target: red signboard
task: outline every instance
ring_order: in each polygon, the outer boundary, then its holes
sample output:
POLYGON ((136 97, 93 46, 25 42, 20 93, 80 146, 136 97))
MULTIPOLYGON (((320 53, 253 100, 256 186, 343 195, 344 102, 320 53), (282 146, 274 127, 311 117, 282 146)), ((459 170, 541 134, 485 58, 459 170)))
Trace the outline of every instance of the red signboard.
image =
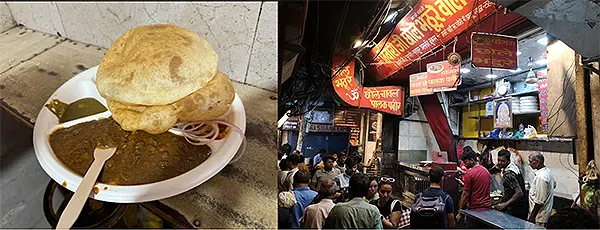
POLYGON ((333 57, 332 68, 333 66, 332 75, 338 74, 332 80, 336 92, 342 100, 352 106, 359 106, 359 101, 360 95, 359 88, 354 78, 354 60, 353 60, 338 73, 338 71, 341 66, 346 59, 346 58, 339 56, 333 57))
POLYGON ((366 87, 362 88, 363 94, 361 98, 361 107, 365 107, 384 112, 397 115, 402 115, 404 108, 404 91, 402 87, 398 86, 387 86, 383 87, 366 87))
POLYGON ((369 61, 376 57, 371 66, 376 74, 375 79, 379 81, 388 77, 402 68, 407 66, 422 56, 454 38, 476 22, 494 11, 495 7, 494 3, 487 0, 421 0, 397 25, 389 38, 385 37, 372 49, 367 57, 369 61))
POLYGON ((343 101, 352 106, 368 108, 392 114, 399 115, 403 115, 404 99, 404 91, 402 87, 398 86, 372 87, 359 87, 354 77, 354 59, 342 70, 338 73, 339 68, 340 68, 346 58, 337 56, 333 60, 333 67, 332 74, 337 74, 332 80, 333 85, 336 92, 343 101))
POLYGON ((548 117, 549 113, 548 108, 548 89, 547 74, 547 70, 542 70, 537 72, 538 83, 539 97, 539 103, 541 115, 541 123, 543 133, 548 131, 548 117))
POLYGON ((487 68, 508 69, 512 70, 517 69, 517 38, 508 36, 482 33, 473 33, 471 45, 472 65, 479 68, 487 68))
POLYGON ((443 61, 439 62, 431 63, 427 64, 427 84, 429 88, 454 88, 459 85, 460 79, 460 75, 459 73, 460 69, 460 65, 454 65, 456 66, 451 65, 448 61, 443 61))
POLYGON ((428 87, 427 80, 427 72, 423 72, 421 73, 411 74, 409 77, 410 88, 409 86, 410 93, 409 91, 411 97, 416 96, 426 95, 433 94, 433 90, 432 89, 428 87))

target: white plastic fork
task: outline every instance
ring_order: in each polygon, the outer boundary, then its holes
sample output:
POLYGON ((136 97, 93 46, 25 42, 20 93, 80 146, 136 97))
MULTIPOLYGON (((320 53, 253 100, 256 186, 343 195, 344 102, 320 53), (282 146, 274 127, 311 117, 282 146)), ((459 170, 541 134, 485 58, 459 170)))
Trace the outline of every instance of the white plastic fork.
POLYGON ((94 151, 94 161, 86 173, 73 196, 71 198, 68 204, 62 213, 58 222, 56 229, 67 229, 71 228, 79 216, 86 201, 89 196, 100 173, 106 161, 113 155, 117 148, 102 149, 97 147, 94 151))

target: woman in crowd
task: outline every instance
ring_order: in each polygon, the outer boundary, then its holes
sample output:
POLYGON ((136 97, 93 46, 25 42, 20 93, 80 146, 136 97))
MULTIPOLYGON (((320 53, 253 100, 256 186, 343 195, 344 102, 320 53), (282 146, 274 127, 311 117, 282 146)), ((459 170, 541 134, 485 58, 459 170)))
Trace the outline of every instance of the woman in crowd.
POLYGON ((370 177, 369 192, 366 198, 369 202, 370 202, 379 198, 378 187, 379 189, 378 182, 378 178, 376 177, 370 177))

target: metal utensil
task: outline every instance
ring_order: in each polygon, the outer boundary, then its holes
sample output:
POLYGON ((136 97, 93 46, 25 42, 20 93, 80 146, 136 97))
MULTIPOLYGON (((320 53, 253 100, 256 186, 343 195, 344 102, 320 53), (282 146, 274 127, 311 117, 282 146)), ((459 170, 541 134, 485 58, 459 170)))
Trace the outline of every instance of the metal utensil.
POLYGON ((106 161, 113 155, 117 148, 103 148, 97 147, 94 151, 94 160, 78 187, 65 209, 61 215, 56 228, 59 229, 71 228, 79 216, 86 201, 89 196, 100 173, 106 161))

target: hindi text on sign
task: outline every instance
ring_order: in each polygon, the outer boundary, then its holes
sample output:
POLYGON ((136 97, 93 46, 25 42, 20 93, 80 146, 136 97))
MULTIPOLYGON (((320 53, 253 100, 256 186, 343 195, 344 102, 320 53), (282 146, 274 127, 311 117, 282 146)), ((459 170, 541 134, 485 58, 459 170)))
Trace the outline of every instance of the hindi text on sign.
POLYGON ((460 65, 453 66, 447 61, 438 62, 432 63, 427 64, 427 78, 428 88, 440 88, 438 87, 455 88, 460 81, 459 77, 460 65))
POLYGON ((484 68, 513 69, 517 69, 517 38, 501 35, 481 33, 472 33, 472 40, 471 49, 472 63, 473 67, 484 68))
POLYGON ((411 74, 409 77, 410 96, 413 97, 413 96, 428 95, 433 93, 432 89, 428 87, 428 76, 427 72, 425 72, 421 73, 411 74))
POLYGON ((370 58, 374 58, 378 54, 371 66, 375 71, 376 79, 381 80, 389 76, 413 62, 424 54, 433 50, 468 28, 474 22, 470 12, 474 9, 475 13, 474 18, 479 19, 491 13, 494 9, 494 4, 487 0, 481 0, 475 7, 475 1, 465 0, 422 0, 400 21, 390 36, 389 39, 385 38, 370 51, 370 58))
MULTIPOLYGON (((370 87, 359 87, 354 77, 354 61, 353 59, 347 67, 331 80, 337 94, 343 101, 352 106, 369 108, 380 111, 392 114, 399 115, 403 115, 403 110, 404 92, 402 87, 398 86, 370 87)), ((338 69, 346 58, 341 57, 334 57, 332 75, 335 74, 337 67, 338 69)))

